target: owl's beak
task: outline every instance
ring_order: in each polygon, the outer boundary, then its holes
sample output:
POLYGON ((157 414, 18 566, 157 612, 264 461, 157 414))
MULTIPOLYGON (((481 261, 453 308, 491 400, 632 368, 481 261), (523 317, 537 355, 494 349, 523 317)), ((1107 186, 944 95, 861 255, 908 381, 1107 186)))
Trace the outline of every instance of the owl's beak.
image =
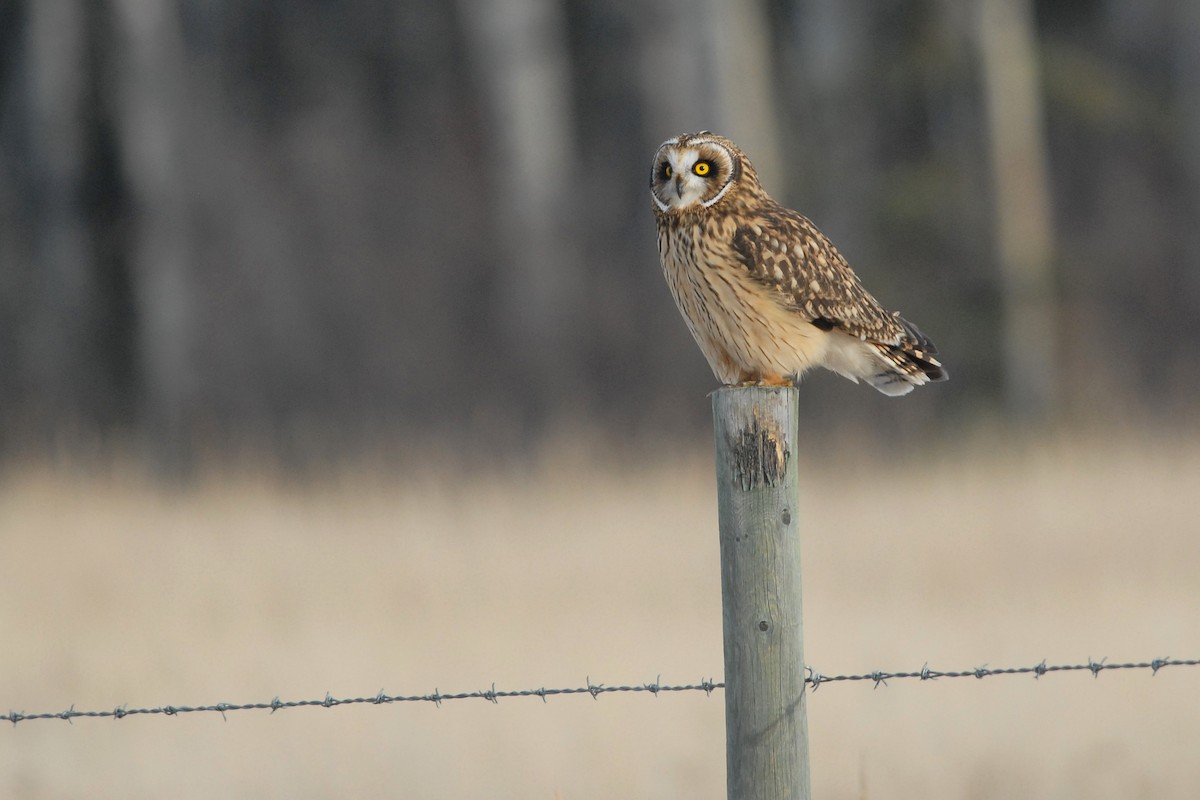
POLYGON ((677 198, 682 199, 683 182, 684 176, 681 174, 676 176, 674 181, 677 198))

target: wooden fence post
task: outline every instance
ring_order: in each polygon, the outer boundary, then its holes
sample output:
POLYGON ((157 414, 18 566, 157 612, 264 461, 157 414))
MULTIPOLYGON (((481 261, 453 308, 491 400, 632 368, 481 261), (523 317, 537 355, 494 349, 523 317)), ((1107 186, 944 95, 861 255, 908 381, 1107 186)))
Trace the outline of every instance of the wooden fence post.
POLYGON ((798 497, 795 451, 798 430, 797 391, 794 387, 720 388, 713 396, 722 586, 727 750, 727 790, 729 800, 809 800, 810 790, 803 649, 798 497))

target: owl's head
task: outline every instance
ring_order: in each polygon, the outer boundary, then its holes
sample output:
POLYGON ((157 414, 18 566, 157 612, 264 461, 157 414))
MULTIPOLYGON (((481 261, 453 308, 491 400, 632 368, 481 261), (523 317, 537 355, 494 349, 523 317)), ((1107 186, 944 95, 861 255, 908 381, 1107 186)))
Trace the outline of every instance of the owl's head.
POLYGON ((729 195, 733 187, 740 185, 760 191, 756 173, 744 153, 729 139, 707 131, 691 134, 682 134, 664 142, 655 154, 650 183, 652 198, 658 211, 665 214, 694 212, 714 207, 729 195))

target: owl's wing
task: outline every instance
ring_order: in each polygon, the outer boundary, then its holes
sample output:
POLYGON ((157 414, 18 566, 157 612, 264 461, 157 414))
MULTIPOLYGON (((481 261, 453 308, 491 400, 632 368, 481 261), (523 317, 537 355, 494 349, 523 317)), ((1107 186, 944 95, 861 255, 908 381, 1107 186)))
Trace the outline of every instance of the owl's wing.
POLYGON ((888 313, 863 286, 844 258, 827 238, 804 216, 779 206, 763 209, 735 229, 732 246, 738 258, 751 275, 776 295, 781 302, 823 330, 837 330, 877 346, 881 354, 906 372, 921 371, 930 380, 942 380, 944 372, 936 358, 937 348, 919 329, 896 313, 888 313))

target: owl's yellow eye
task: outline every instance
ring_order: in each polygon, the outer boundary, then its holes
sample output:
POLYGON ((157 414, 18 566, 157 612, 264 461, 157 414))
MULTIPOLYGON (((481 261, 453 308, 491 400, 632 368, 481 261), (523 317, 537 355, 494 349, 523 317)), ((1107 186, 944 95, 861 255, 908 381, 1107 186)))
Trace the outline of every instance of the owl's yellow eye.
POLYGON ((712 167, 711 162, 702 160, 697 162, 693 167, 693 172, 698 176, 704 177, 710 174, 712 167))
POLYGON ((662 168, 662 172, 665 178, 671 178, 673 175, 673 170, 670 165, 665 163, 662 168))

